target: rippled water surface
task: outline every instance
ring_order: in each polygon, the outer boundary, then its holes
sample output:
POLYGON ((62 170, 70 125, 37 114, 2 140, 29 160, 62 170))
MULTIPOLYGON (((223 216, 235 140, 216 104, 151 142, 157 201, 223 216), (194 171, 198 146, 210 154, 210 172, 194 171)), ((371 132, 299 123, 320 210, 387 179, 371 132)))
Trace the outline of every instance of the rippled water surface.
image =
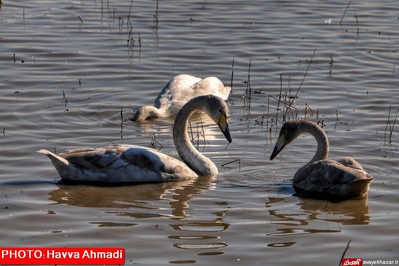
POLYGON ((222 265, 337 265, 349 241, 346 257, 370 259, 399 259, 398 228, 399 210, 398 159, 399 127, 394 125, 399 106, 399 7, 397 1, 158 1, 39 1, 3 1, 0 11, 0 194, 1 246, 123 246, 126 250, 126 264, 156 265, 175 264, 222 265), (172 119, 140 124, 128 120, 136 106, 151 104, 169 78, 182 72, 200 76, 217 76, 227 85, 233 85, 233 94, 228 102, 231 117, 230 126, 233 142, 229 145, 215 126, 206 126, 204 132, 198 120, 192 123, 196 146, 214 161, 220 172, 217 179, 201 179, 183 182, 109 187, 59 184, 57 173, 47 158, 34 152, 41 148, 60 151, 70 148, 93 147, 116 143, 128 143, 149 146, 152 142, 165 153, 177 156, 171 136, 172 119), (368 198, 337 203, 321 200, 306 199, 295 196, 290 179, 297 169, 313 156, 316 142, 307 135, 296 141, 271 163, 269 157, 286 110, 277 104, 278 99, 287 102, 295 100, 285 119, 304 117, 312 121, 322 121, 331 141, 331 159, 347 155, 356 157, 374 178, 368 198))

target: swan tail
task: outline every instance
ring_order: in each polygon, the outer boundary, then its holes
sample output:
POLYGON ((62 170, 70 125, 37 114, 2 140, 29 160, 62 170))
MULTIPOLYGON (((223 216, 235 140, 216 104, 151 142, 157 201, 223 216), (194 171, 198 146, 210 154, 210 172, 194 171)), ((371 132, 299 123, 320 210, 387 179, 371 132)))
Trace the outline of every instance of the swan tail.
POLYGON ((225 90, 223 99, 226 101, 228 100, 228 99, 232 93, 232 87, 229 86, 225 86, 225 90))
POLYGON ((353 191, 359 195, 364 196, 368 193, 369 188, 370 184, 373 179, 374 178, 367 174, 366 178, 362 179, 355 180, 351 182, 349 186, 353 191))
POLYGON ((51 161, 54 166, 60 175, 62 177, 69 174, 70 169, 70 165, 69 161, 62 157, 56 154, 45 149, 41 149, 37 151, 38 153, 46 155, 51 161))

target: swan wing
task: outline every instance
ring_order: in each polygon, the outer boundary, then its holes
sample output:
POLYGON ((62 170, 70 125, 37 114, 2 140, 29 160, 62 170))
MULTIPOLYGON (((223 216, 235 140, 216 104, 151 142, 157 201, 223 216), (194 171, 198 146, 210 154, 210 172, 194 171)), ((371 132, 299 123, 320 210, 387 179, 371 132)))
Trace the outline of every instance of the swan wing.
POLYGON ((310 192, 327 193, 333 195, 345 197, 352 197, 363 196, 367 193, 370 182, 373 178, 368 173, 364 171, 362 167, 358 167, 360 164, 353 160, 349 160, 346 158, 339 161, 327 160, 323 160, 317 161, 305 167, 298 170, 293 179, 294 186, 302 190, 310 192), (341 162, 348 163, 347 165, 341 163, 341 162))
POLYGON ((347 167, 348 167, 360 170, 361 171, 365 171, 364 169, 359 162, 358 162, 352 157, 342 157, 344 158, 337 159, 336 162, 337 162, 347 167))
POLYGON ((192 93, 191 93, 193 85, 201 80, 201 78, 185 74, 181 74, 176 76, 167 83, 162 90, 154 102, 154 106, 158 108, 162 108, 167 109, 173 105, 171 104, 178 105, 178 110, 188 101, 192 98, 192 93))
POLYGON ((219 97, 226 101, 230 95, 231 87, 224 86, 224 85, 218 78, 214 77, 207 77, 198 82, 194 84, 193 83, 192 91, 193 95, 192 96, 193 98, 198 96, 211 94, 219 97))
POLYGON ((227 100, 230 94, 231 87, 225 87, 219 79, 215 77, 208 77, 203 79, 193 76, 185 74, 180 75, 176 76, 166 84, 156 99, 155 98, 154 106, 160 109, 164 109, 168 111, 171 115, 176 114, 181 108, 185 104, 190 100, 196 97, 211 94, 219 97, 223 99, 223 100, 227 100))
POLYGON ((45 150, 38 151, 49 157, 62 178, 67 180, 87 182, 118 183, 159 182, 192 178, 198 176, 183 163, 176 159, 149 148, 131 145, 114 145, 101 148, 69 150, 62 154, 54 154, 45 150))

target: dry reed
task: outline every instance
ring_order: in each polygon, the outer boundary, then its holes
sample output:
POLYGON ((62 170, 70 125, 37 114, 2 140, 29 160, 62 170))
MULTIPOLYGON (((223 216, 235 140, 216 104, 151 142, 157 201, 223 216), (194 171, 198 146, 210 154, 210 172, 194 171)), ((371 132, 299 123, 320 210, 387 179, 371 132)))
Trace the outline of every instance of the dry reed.
POLYGON ((397 118, 399 114, 399 107, 393 121, 391 121, 391 104, 389 107, 387 123, 386 124, 384 135, 384 143, 387 143, 392 144, 392 137, 394 129, 396 124, 397 118))
POLYGON ((350 246, 351 240, 349 240, 347 244, 345 249, 344 250, 340 259, 339 262, 338 266, 341 266, 342 259, 344 258, 346 253, 348 250, 350 246))
POLYGON ((191 141, 194 146, 196 146, 197 149, 199 149, 200 145, 200 140, 202 137, 203 141, 203 150, 205 149, 206 143, 206 139, 204 125, 203 121, 197 122, 196 121, 195 126, 193 126, 191 121, 190 120, 189 127, 189 131, 191 135, 191 141), (196 140, 196 144, 195 142, 196 140))
MULTIPOLYGON (((300 84, 295 94, 295 95, 289 103, 289 106, 291 106, 297 97, 297 96, 303 85, 310 68, 311 64, 312 66, 313 59, 317 50, 317 48, 315 48, 312 55, 309 63, 307 67, 306 71, 300 84)), ((284 116, 286 116, 286 115, 290 109, 291 108, 287 108, 285 113, 284 116)))
POLYGON ((251 86, 251 73, 252 59, 250 58, 248 65, 247 80, 243 82, 246 84, 246 89, 245 94, 242 99, 244 104, 244 112, 248 112, 249 115, 251 111, 252 89, 251 86))
POLYGON ((233 163, 238 162, 239 168, 239 172, 241 168, 241 164, 240 159, 236 159, 231 161, 230 161, 221 165, 221 167, 225 167, 225 166, 233 163))
POLYGON ((156 4, 156 8, 155 13, 153 16, 153 24, 152 29, 154 32, 157 38, 158 38, 159 22, 159 0, 157 0, 156 4))
POLYGON ((233 87, 234 71, 235 60, 233 57, 232 64, 231 76, 230 85, 231 89, 230 94, 233 95, 233 87))
POLYGON ((120 110, 120 116, 121 120, 120 127, 120 133, 121 139, 123 142, 123 134, 124 124, 123 109, 123 105, 120 110))
POLYGON ((163 147, 163 146, 156 138, 156 137, 155 133, 153 133, 150 145, 150 148, 157 149, 157 150, 161 150, 163 147))
POLYGON ((342 16, 339 24, 342 25, 342 22, 350 5, 351 4, 351 0, 346 7, 346 8, 342 16))
POLYGON ((331 59, 329 65, 329 76, 333 75, 332 74, 333 67, 334 63, 333 57, 331 55, 330 58, 331 59))
POLYGON ((63 96, 63 101, 65 104, 66 107, 68 103, 68 99, 66 97, 65 91, 62 92, 63 96))
POLYGON ((360 32, 359 25, 358 17, 355 13, 355 16, 357 28, 356 41, 358 39, 359 33, 360 32))

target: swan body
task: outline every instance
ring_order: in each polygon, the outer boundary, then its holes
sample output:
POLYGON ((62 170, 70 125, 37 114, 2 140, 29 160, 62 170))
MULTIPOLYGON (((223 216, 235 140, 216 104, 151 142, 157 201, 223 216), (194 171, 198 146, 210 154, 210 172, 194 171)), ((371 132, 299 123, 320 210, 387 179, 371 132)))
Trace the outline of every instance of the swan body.
POLYGON ((228 125, 228 108, 224 100, 216 96, 210 95, 197 97, 188 102, 179 112, 175 120, 173 131, 173 137, 177 151, 183 162, 172 157, 150 148, 132 145, 111 145, 106 147, 70 150, 61 154, 56 154, 44 149, 37 151, 49 157, 62 179, 71 181, 86 182, 115 183, 128 183, 159 182, 188 179, 200 176, 214 176, 218 174, 218 170, 214 163, 195 149, 190 140, 187 130, 188 123, 192 114, 198 111, 202 111, 218 124, 226 139, 231 142, 231 138, 228 125))
POLYGON ((363 197, 367 195, 370 183, 374 178, 363 169, 360 163, 351 157, 346 157, 336 160, 327 159, 329 152, 329 145, 328 138, 323 129, 313 122, 302 120, 293 120, 285 123, 282 127, 276 144, 270 158, 272 160, 282 151, 284 147, 290 143, 300 135, 304 133, 308 133, 314 136, 318 143, 316 152, 313 158, 306 164, 297 170, 293 178, 293 186, 297 192, 304 192, 308 194, 315 193, 321 195, 346 198, 363 197))
POLYGON ((225 100, 227 100, 229 96, 231 88, 223 85, 223 84, 217 77, 208 77, 203 79, 193 76, 185 74, 181 74, 174 77, 166 84, 154 102, 154 106, 143 106, 137 109, 132 119, 134 121, 141 121, 150 120, 156 118, 174 117, 182 107, 191 99, 203 95, 209 95, 209 94, 217 96, 225 100))

